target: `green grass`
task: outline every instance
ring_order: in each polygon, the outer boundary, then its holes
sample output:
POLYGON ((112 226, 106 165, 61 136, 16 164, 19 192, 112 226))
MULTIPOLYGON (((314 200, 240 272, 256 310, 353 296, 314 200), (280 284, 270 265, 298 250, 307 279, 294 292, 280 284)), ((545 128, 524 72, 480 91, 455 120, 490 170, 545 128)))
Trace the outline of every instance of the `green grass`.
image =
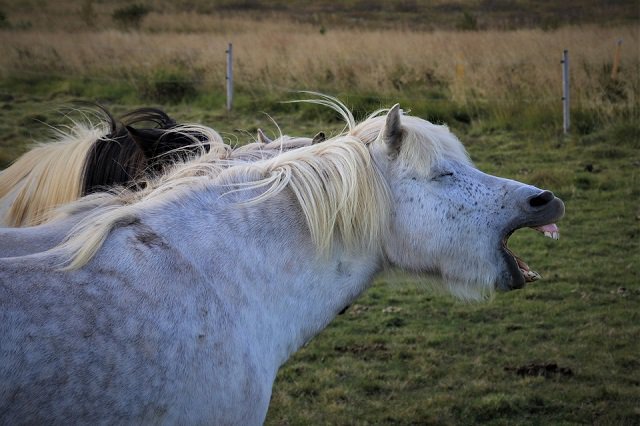
MULTIPOLYGON (((518 232, 510 239, 510 246, 545 278, 525 289, 498 295, 488 303, 472 304, 458 302, 414 278, 397 273, 385 274, 348 310, 283 366, 275 384, 267 425, 292 424, 464 424, 525 425, 570 424, 627 425, 640 424, 640 182, 640 124, 632 115, 605 124, 590 116, 595 124, 566 137, 560 136, 558 119, 546 126, 533 126, 527 117, 542 114, 538 109, 527 109, 521 121, 511 119, 509 125, 490 109, 465 109, 449 103, 403 99, 400 94, 401 105, 418 115, 446 122, 463 141, 480 170, 549 188, 565 200, 567 216, 559 223, 562 238, 555 242, 527 229, 518 232), (541 366, 556 364, 547 377, 517 374, 520 367, 541 366)), ((97 99, 118 113, 137 106, 158 104, 179 120, 202 122, 222 131, 230 139, 244 141, 259 127, 275 133, 275 127, 262 111, 269 113, 287 134, 311 135, 320 130, 335 131, 342 127, 332 114, 315 107, 278 103, 296 97, 288 93, 239 93, 234 111, 225 113, 223 94, 212 91, 163 104, 151 94, 120 85, 60 80, 44 81, 0 80, 0 168, 26 149, 26 142, 45 139, 48 129, 44 123, 59 125, 65 120, 55 109, 74 98, 97 99)), ((369 110, 393 104, 394 100, 369 94, 344 94, 344 98, 360 116, 369 110)))

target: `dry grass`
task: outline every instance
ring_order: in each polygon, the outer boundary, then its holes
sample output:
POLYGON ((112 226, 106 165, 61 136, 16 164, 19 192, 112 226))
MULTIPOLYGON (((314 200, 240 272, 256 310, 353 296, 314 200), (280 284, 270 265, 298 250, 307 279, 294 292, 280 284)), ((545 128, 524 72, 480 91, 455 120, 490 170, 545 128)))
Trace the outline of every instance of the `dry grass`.
POLYGON ((167 15, 152 13, 145 19, 141 32, 110 30, 98 32, 26 31, 0 30, 0 70, 2 77, 18 75, 57 75, 93 78, 143 79, 160 69, 176 70, 186 79, 198 81, 204 89, 222 87, 224 83, 225 51, 228 42, 234 43, 236 84, 247 89, 308 89, 386 93, 445 88, 445 95, 464 100, 494 100, 524 102, 557 102, 560 96, 560 60, 563 49, 568 49, 571 57, 572 96, 577 105, 602 110, 613 98, 619 104, 634 107, 638 101, 640 65, 639 35, 638 26, 608 28, 598 27, 567 27, 552 31, 534 30, 465 32, 443 31, 424 32, 393 30, 362 30, 345 28, 321 34, 315 26, 274 19, 252 20, 246 18, 186 13, 167 15), (621 68, 616 82, 610 79, 610 69, 617 39, 623 39, 621 68))

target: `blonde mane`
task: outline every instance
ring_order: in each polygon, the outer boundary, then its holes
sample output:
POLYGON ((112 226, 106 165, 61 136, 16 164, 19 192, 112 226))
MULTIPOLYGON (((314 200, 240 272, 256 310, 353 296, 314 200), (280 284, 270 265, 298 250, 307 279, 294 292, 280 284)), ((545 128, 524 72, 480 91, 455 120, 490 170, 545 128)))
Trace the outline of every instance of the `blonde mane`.
MULTIPOLYGON (((103 206, 98 208, 77 226, 61 247, 69 257, 64 269, 76 269, 87 263, 95 254, 106 239, 110 231, 120 224, 133 222, 146 208, 154 208, 176 200, 192 191, 212 185, 241 188, 233 191, 260 190, 261 194, 242 203, 248 205, 266 202, 287 189, 294 195, 305 216, 312 240, 321 254, 329 253, 337 238, 346 248, 354 250, 379 250, 386 232, 391 209, 390 192, 384 177, 373 160, 370 150, 373 145, 383 143, 379 136, 385 124, 384 110, 378 111, 357 126, 348 108, 334 98, 323 97, 319 103, 337 111, 348 121, 345 132, 322 143, 289 150, 277 150, 272 158, 258 159, 260 149, 256 146, 238 149, 236 159, 231 151, 223 155, 210 153, 172 167, 162 177, 149 181, 143 191, 136 192, 123 190, 102 200, 103 206)), ((404 166, 428 174, 431 166, 445 155, 464 162, 470 162, 462 144, 443 126, 437 126, 415 117, 402 116, 404 136, 402 153, 396 158, 404 166)))
POLYGON ((15 227, 22 226, 32 226, 48 221, 52 213, 52 207, 71 202, 81 196, 84 161, 95 140, 106 135, 109 130, 107 126, 93 126, 76 122, 69 132, 57 131, 57 140, 50 143, 40 144, 22 156, 6 169, 0 172, 0 199, 15 194, 14 200, 5 217, 0 220, 7 226, 15 227))
POLYGON ((246 182, 247 186, 242 190, 262 189, 262 194, 242 204, 257 204, 265 201, 288 189, 293 193, 305 216, 312 240, 321 254, 329 253, 337 236, 345 247, 352 250, 379 250, 386 230, 390 203, 389 192, 383 176, 374 163, 366 145, 361 140, 344 134, 319 144, 282 152, 271 159, 240 165, 227 169, 220 176, 217 183, 221 185, 235 185, 246 182))

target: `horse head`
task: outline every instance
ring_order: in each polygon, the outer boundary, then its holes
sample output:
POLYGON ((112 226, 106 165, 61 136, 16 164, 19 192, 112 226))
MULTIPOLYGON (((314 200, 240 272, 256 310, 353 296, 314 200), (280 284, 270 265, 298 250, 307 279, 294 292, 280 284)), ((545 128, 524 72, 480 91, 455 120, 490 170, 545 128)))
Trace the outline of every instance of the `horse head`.
MULTIPOLYGON (((507 247, 507 240, 514 231, 528 226, 556 240, 560 232, 555 224, 564 214, 564 203, 551 192, 515 181, 485 174, 473 166, 460 142, 445 126, 437 126, 416 117, 404 116, 397 105, 390 109, 386 116, 372 119, 372 123, 382 127, 370 149, 389 184, 392 209, 390 220, 390 231, 384 246, 386 257, 391 264, 419 273, 429 272, 442 276, 452 292, 463 298, 478 298, 494 290, 509 290, 523 287, 527 283, 541 277, 507 247)), ((353 130, 354 133, 372 134, 365 126, 353 130)))

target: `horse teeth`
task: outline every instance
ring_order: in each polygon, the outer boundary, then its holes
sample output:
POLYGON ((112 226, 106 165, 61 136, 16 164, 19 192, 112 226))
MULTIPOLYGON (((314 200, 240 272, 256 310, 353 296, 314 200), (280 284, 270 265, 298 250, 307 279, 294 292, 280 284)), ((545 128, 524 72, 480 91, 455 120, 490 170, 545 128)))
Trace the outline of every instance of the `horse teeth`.
POLYGON ((522 272, 526 282, 531 282, 536 281, 542 278, 541 275, 534 271, 530 270, 526 270, 526 271, 521 269, 521 273, 522 272))
POLYGON ((555 240, 558 240, 560 236, 560 233, 557 231, 545 231, 544 234, 544 236, 555 240))

